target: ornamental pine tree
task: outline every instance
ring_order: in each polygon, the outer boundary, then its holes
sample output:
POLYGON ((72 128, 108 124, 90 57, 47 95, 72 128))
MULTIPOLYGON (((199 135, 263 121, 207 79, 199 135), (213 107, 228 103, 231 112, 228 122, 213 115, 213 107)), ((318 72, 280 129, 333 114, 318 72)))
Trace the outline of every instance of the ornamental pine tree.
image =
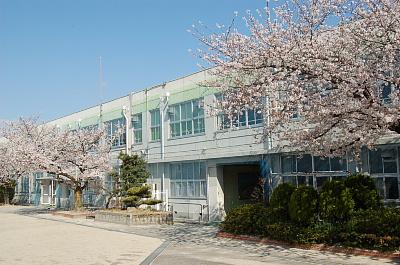
POLYGON ((137 207, 143 204, 154 205, 162 202, 158 200, 153 200, 149 199, 151 196, 151 187, 145 184, 150 175, 149 171, 147 169, 145 160, 136 154, 130 155, 125 154, 121 153, 118 158, 123 162, 120 169, 120 179, 122 195, 123 195, 122 201, 126 207, 137 207))

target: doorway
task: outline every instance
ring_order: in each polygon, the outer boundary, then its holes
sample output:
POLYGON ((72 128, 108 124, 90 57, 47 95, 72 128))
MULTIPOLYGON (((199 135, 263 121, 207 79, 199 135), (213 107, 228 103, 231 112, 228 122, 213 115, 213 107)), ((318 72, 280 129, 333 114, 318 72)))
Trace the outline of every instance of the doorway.
POLYGON ((251 203, 254 201, 254 193, 259 181, 260 176, 259 171, 259 164, 252 164, 250 165, 229 165, 223 166, 224 209, 226 213, 228 211, 231 209, 244 204, 251 203))

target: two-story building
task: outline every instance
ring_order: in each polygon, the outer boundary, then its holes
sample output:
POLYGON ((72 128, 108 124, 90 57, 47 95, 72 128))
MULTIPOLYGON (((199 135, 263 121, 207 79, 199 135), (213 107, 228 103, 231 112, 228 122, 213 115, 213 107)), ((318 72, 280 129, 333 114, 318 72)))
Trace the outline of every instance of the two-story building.
MULTIPOLYGON (((49 125, 56 125, 73 130, 90 126, 106 126, 110 135, 117 132, 122 125, 127 130, 113 142, 113 164, 118 167, 118 155, 121 151, 141 154, 148 162, 150 171, 152 176, 149 180, 158 195, 172 207, 176 217, 205 221, 220 220, 230 208, 249 201, 266 164, 270 173, 269 184, 274 187, 281 182, 290 182, 296 185, 311 185, 318 189, 329 179, 342 178, 347 176, 349 172, 368 172, 374 177, 381 196, 387 201, 399 202, 399 139, 395 137, 383 137, 377 150, 364 150, 360 162, 349 156, 337 158, 324 158, 307 155, 277 152, 275 140, 261 141, 256 137, 263 133, 263 115, 256 110, 249 109, 232 120, 226 115, 212 115, 209 110, 215 105, 219 95, 217 90, 199 85, 208 78, 206 70, 197 73, 145 89, 99 105, 48 122, 49 125)), ((21 178, 16 189, 18 198, 24 198, 31 203, 53 205, 67 207, 71 199, 71 193, 66 185, 57 182, 53 176, 39 173, 28 177, 21 178)), ((89 187, 85 192, 84 199, 96 205, 104 205, 105 197, 89 187)), ((110 185, 111 179, 105 175, 103 184, 110 185)))

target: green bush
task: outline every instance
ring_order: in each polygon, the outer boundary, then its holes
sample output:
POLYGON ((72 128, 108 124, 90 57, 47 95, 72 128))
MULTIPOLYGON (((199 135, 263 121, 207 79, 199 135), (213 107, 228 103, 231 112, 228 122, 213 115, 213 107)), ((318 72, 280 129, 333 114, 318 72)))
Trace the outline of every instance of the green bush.
POLYGON ((276 209, 280 209, 284 215, 288 218, 289 216, 289 205, 290 199, 292 194, 296 188, 294 185, 287 183, 282 183, 275 188, 272 193, 270 201, 270 207, 276 209))
POLYGON ((381 236, 395 236, 400 237, 400 209, 396 208, 389 207, 383 208, 375 209, 360 210, 354 213, 352 218, 347 224, 347 231, 353 231, 357 233, 366 234, 375 234, 381 236))
POLYGON ((338 222, 342 222, 348 220, 353 212, 354 206, 354 201, 351 194, 350 189, 346 188, 346 187, 342 181, 333 180, 325 183, 321 190, 320 197, 320 213, 323 220, 334 223, 338 222))
POLYGON ((124 203, 126 207, 137 207, 143 204, 150 205, 154 205, 162 202, 163 201, 155 200, 143 200, 151 197, 151 187, 147 185, 143 185, 145 186, 141 186, 131 187, 131 188, 127 190, 127 195, 122 198, 122 202, 124 203))
POLYGON ((247 204, 234 208, 227 212, 227 215, 224 221, 221 225, 221 228, 223 231, 237 234, 248 234, 253 235, 262 234, 260 226, 265 222, 261 220, 266 220, 267 210, 262 204, 247 204))
POLYGON ((349 188, 353 199, 355 203, 354 210, 363 209, 376 208, 382 205, 380 201, 379 195, 373 180, 370 176, 359 174, 349 176, 344 183, 347 188, 349 188))
POLYGON ((299 224, 303 225, 307 225, 312 223, 316 219, 318 207, 318 195, 317 191, 313 188, 308 186, 299 186, 292 194, 290 200, 289 207, 289 211, 290 219, 299 224))

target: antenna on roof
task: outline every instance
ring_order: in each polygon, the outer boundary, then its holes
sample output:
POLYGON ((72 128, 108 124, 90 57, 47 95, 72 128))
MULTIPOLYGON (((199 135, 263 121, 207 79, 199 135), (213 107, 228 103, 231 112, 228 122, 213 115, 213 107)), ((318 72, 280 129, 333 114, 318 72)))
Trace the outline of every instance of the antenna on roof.
POLYGON ((105 84, 104 77, 102 60, 102 56, 100 56, 99 59, 99 79, 100 97, 100 103, 101 105, 104 101, 105 84))

